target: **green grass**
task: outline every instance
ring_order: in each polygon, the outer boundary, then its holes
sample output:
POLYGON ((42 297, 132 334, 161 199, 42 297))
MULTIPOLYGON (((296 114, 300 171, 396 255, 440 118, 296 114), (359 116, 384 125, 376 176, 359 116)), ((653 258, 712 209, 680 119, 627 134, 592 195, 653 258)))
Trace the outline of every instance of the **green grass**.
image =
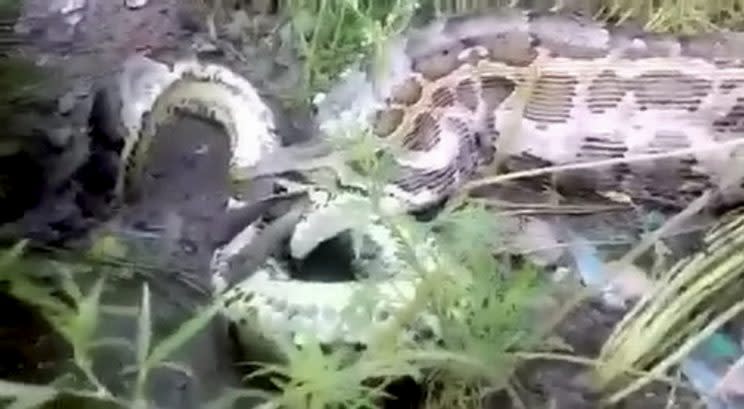
MULTIPOLYGON (((468 207, 443 215, 434 223, 420 224, 406 217, 388 221, 391 228, 413 232, 418 236, 408 238, 408 244, 436 232, 447 251, 439 255, 441 271, 418 271, 427 278, 412 303, 401 311, 396 326, 380 334, 377 341, 359 355, 340 349, 329 354, 322 353, 318 346, 299 349, 289 344, 286 349, 289 360, 285 365, 267 365, 262 372, 285 376, 278 384, 280 393, 272 398, 291 408, 375 407, 386 382, 405 375, 446 385, 458 385, 457 396, 465 390, 480 393, 482 387, 506 386, 515 362, 509 351, 530 345, 530 328, 523 326, 522 315, 539 288, 534 286, 536 270, 527 267, 515 272, 505 272, 491 255, 492 219, 481 209, 468 207), (396 341, 405 326, 423 310, 435 311, 446 325, 444 346, 400 346, 396 341), (472 281, 453 280, 452 270, 471 275, 472 281), (456 309, 462 316, 451 316, 456 309)), ((146 384, 152 370, 164 366, 174 370, 190 371, 168 360, 171 354, 202 328, 216 312, 217 302, 182 325, 176 332, 154 344, 149 286, 143 286, 141 302, 136 307, 136 334, 132 339, 100 337, 99 331, 104 309, 101 298, 108 280, 97 278, 88 286, 80 285, 101 270, 52 260, 39 260, 23 253, 24 244, 6 251, 0 264, 0 278, 7 283, 7 293, 39 310, 55 330, 72 348, 72 384, 24 385, 6 382, 1 385, 0 395, 13 399, 16 408, 31 408, 64 394, 108 402, 126 408, 146 407, 146 384), (131 351, 132 365, 121 369, 120 377, 130 380, 131 388, 126 393, 114 392, 94 370, 94 352, 101 347, 116 347, 131 351), (35 271, 53 269, 56 286, 50 287, 40 284, 33 278, 35 271), (63 290, 65 303, 54 291, 63 290)), ((405 27, 413 12, 413 3, 406 1, 288 1, 287 6, 307 64, 305 75, 310 90, 326 89, 342 69, 370 54, 380 56, 383 41, 405 27)), ((420 262, 411 251, 408 262, 420 269, 420 262)), ((225 397, 266 393, 246 390, 225 397)), ((373 168, 377 162, 370 160, 365 162, 373 168)), ((441 396, 453 395, 445 389, 441 396)))
POLYGON ((605 0, 599 14, 603 18, 611 18, 622 22, 628 19, 635 19, 643 23, 647 30, 657 32, 667 32, 691 34, 721 29, 741 29, 744 22, 744 1, 740 0, 605 0))
POLYGON ((17 299, 38 310, 54 330, 70 346, 72 369, 48 385, 28 385, 4 381, 0 382, 0 396, 14 401, 14 409, 33 408, 62 396, 70 396, 107 402, 125 408, 146 408, 148 399, 145 392, 146 383, 152 370, 163 367, 188 373, 189 369, 168 360, 173 353, 207 324, 218 310, 218 304, 211 305, 198 312, 171 334, 154 343, 153 338, 149 287, 145 284, 142 288, 142 297, 139 305, 135 307, 137 335, 134 339, 102 337, 99 329, 109 310, 101 301, 107 279, 100 274, 103 270, 94 268, 86 263, 71 263, 25 254, 26 241, 0 253, 0 280, 8 295, 17 299), (129 395, 117 395, 105 384, 94 370, 94 355, 101 348, 121 348, 132 353, 133 359, 131 366, 119 368, 121 378, 131 378, 133 386, 129 395), (91 285, 84 288, 79 284, 93 281, 91 285))
POLYGON ((607 401, 616 402, 652 381, 654 377, 664 374, 698 347, 705 343, 704 349, 707 356, 717 355, 720 360, 738 359, 735 349, 718 337, 719 342, 712 344, 708 339, 712 334, 743 311, 744 305, 740 298, 744 259, 740 250, 742 246, 740 240, 742 213, 739 209, 728 213, 706 232, 705 248, 679 261, 659 277, 657 286, 641 299, 617 326, 603 347, 600 357, 608 364, 597 371, 597 382, 600 387, 612 393, 607 401), (629 382, 624 372, 628 367, 641 368, 650 368, 647 376, 629 382))
POLYGON ((304 66, 303 75, 305 86, 300 98, 310 100, 316 92, 326 91, 344 69, 371 56, 382 57, 384 41, 406 27, 415 10, 415 3, 409 0, 283 0, 281 10, 288 16, 304 66))
MULTIPOLYGON (((418 11, 427 10, 436 15, 457 14, 509 6, 511 0, 282 0, 280 9, 289 19, 299 45, 299 51, 305 62, 304 75, 306 87, 300 97, 307 99, 320 92, 326 91, 344 69, 370 55, 373 61, 378 60, 384 55, 384 44, 387 39, 403 30, 418 11)), ((744 0, 604 0, 597 6, 595 18, 620 23, 630 20, 639 21, 647 31, 691 34, 721 29, 740 29, 744 20, 744 0)))
MULTIPOLYGON (((537 279, 538 271, 528 264, 521 264, 512 271, 493 256, 494 240, 499 237, 498 222, 480 205, 465 205, 445 211, 429 222, 418 222, 407 214, 383 220, 398 235, 404 247, 402 258, 424 278, 414 299, 397 313, 393 325, 380 331, 366 350, 360 353, 341 348, 325 354, 316 343, 302 348, 285 344, 286 363, 266 364, 246 379, 271 375, 279 391, 273 394, 266 390, 247 389, 224 395, 225 399, 247 395, 264 396, 288 409, 319 408, 375 407, 384 396, 384 385, 403 376, 411 376, 424 383, 438 385, 438 399, 466 398, 463 393, 474 394, 468 399, 474 399, 485 390, 508 387, 511 374, 519 360, 513 353, 539 345, 540 341, 528 316, 536 298, 546 292, 537 279), (404 330, 424 311, 433 312, 443 324, 443 345, 399 343, 404 330), (436 258, 435 267, 426 266, 414 245, 427 237, 435 237, 442 251, 424 256, 436 258)), ((72 349, 74 387, 47 386, 43 398, 51 400, 63 393, 107 402, 123 407, 141 407, 147 399, 145 387, 150 371, 161 366, 189 373, 189 369, 168 361, 170 355, 203 327, 217 310, 220 300, 154 346, 149 289, 144 285, 136 316, 137 335, 132 339, 99 338, 99 324, 103 318, 101 297, 105 284, 102 273, 90 256, 124 261, 133 257, 108 237, 98 242, 87 259, 78 264, 23 256, 24 243, 6 251, 0 262, 0 282, 6 282, 9 294, 37 308, 72 349), (99 347, 120 347, 132 352, 132 366, 121 369, 121 376, 131 381, 131 391, 124 395, 114 393, 94 372, 93 353, 99 347), (36 283, 33 272, 50 268, 58 286, 48 287, 36 283), (72 306, 65 304, 53 291, 61 288, 72 306), (91 276, 96 277, 91 284, 82 289, 79 281, 91 281, 91 276)), ((364 155, 369 149, 351 150, 372 185, 386 174, 386 161, 364 155)), ((43 387, 8 383, 5 394, 22 403, 43 387)), ((375 294, 367 294, 358 301, 362 303, 375 294)), ((373 194, 369 200, 376 201, 378 196, 373 194)))
MULTIPOLYGON (((528 265, 509 272, 493 256, 494 237, 499 237, 497 223, 485 210, 472 205, 441 214, 432 222, 420 223, 405 215, 384 221, 398 236, 403 245, 402 256, 406 263, 423 278, 414 297, 395 314, 392 326, 377 333, 364 352, 356 354, 341 350, 324 358, 315 345, 303 350, 288 345, 289 362, 284 365, 271 365, 261 373, 281 374, 288 380, 281 384, 282 393, 274 399, 285 407, 294 409, 319 408, 374 407, 383 394, 382 385, 406 374, 426 384, 436 384, 441 395, 452 395, 452 386, 457 388, 457 396, 466 391, 476 397, 486 388, 506 388, 517 360, 510 353, 514 351, 527 349, 538 341, 532 326, 524 325, 527 312, 544 290, 538 283, 535 270, 528 265), (425 312, 434 313, 442 325, 443 345, 409 344, 399 342, 403 329, 413 324, 415 319, 425 312), (441 251, 424 256, 435 258, 434 267, 427 265, 416 250, 416 244, 428 238, 435 237, 441 251), (365 384, 371 379, 377 379, 379 383, 365 384)), ((375 174, 374 170, 367 169, 367 174, 375 174)))
MULTIPOLYGON (((302 45, 299 50, 305 58, 306 95, 324 92, 350 63, 359 62, 364 55, 371 56, 373 61, 378 61, 384 50, 382 46, 388 37, 399 32, 405 24, 383 24, 378 10, 388 8, 393 15, 401 16, 401 23, 413 19, 414 3, 388 2, 375 2, 372 8, 367 1, 328 1, 289 1, 286 9, 291 17, 302 45)), ((711 1, 707 0, 606 0, 596 11, 597 18, 618 23, 633 20, 640 22, 648 31, 688 34, 724 29, 736 29, 741 27, 744 1, 738 0, 711 1)), ((475 357, 476 361, 492 363, 509 357, 504 339, 480 338, 467 331, 473 331, 480 325, 497 325, 499 313, 479 311, 471 321, 455 323, 450 328, 459 328, 463 337, 448 344, 444 351, 436 351, 445 356, 452 353, 466 362, 475 357), (473 345, 479 342, 495 351, 495 356, 482 356, 483 349, 473 345), (487 316, 483 323, 478 320, 487 316)), ((507 3, 499 1, 447 1, 434 0, 420 2, 422 6, 433 7, 435 14, 469 12, 507 3)), ((445 402, 472 402, 466 394, 478 389, 479 383, 467 378, 454 376, 444 385, 455 385, 456 392, 442 394, 451 397, 445 402)), ((489 374, 487 370, 477 373, 492 383, 504 385, 512 367, 512 363, 502 366, 504 370, 497 375, 489 374)), ((492 288, 509 289, 520 288, 516 283, 502 284, 491 284, 492 288)), ((425 367, 439 373, 436 366, 429 367, 413 360, 415 369, 425 367)), ((361 361, 380 362, 376 357, 362 356, 361 361)), ((290 379, 302 379, 291 375, 294 370, 285 368, 283 373, 290 374, 290 379)), ((431 295, 425 299, 436 304, 437 296, 431 295)), ((515 317, 500 317, 511 323, 515 317)), ((490 271, 498 270, 499 265, 491 265, 490 271)), ((624 366, 618 370, 624 374, 628 369, 624 366)), ((468 247, 474 241, 462 240, 468 247)), ((466 297, 474 295, 458 293, 458 296, 466 297)), ((467 369, 485 369, 476 365, 467 369)), ((333 388, 338 383, 330 382, 329 387, 333 388)), ((432 351, 426 351, 422 354, 437 354, 432 351)), ((402 358, 406 351, 398 351, 402 358)), ((451 376, 452 371, 443 371, 451 376)), ((514 334, 505 330, 504 334, 514 334)))
MULTIPOLYGON (((271 374, 279 390, 278 395, 255 389, 240 390, 225 397, 264 396, 288 408, 320 408, 375 407, 384 394, 382 387, 395 379, 408 375, 427 383, 442 385, 440 395, 459 396, 466 390, 474 399, 486 388, 507 387, 511 372, 518 361, 511 353, 537 344, 532 327, 524 324, 528 308, 543 290, 537 283, 536 270, 526 265, 515 271, 506 270, 490 255, 497 226, 485 210, 471 205, 445 213, 430 223, 419 223, 406 216, 389 220, 391 229, 408 232, 401 238, 411 251, 414 243, 434 235, 445 250, 436 255, 438 261, 436 270, 425 269, 414 251, 406 252, 408 262, 425 277, 416 298, 398 313, 396 326, 382 330, 367 350, 359 354, 342 348, 324 354, 317 343, 301 348, 286 344, 287 363, 266 365, 251 377, 271 374), (443 323, 444 345, 401 345, 397 341, 405 327, 424 310, 435 312, 443 323)), ((7 293, 39 310, 55 330, 71 346, 73 366, 69 374, 74 383, 43 385, 29 385, 6 382, 0 384, 0 395, 14 399, 18 408, 30 408, 64 394, 101 401, 127 408, 144 408, 148 399, 145 386, 152 370, 160 366, 189 373, 190 369, 169 361, 170 355, 201 330, 217 311, 220 299, 156 344, 153 340, 149 286, 143 286, 141 302, 135 307, 136 333, 133 339, 101 337, 99 329, 106 308, 101 299, 107 280, 101 277, 101 268, 92 268, 89 262, 70 263, 24 255, 25 243, 5 251, 0 260, 0 282, 6 283, 7 293), (132 364, 121 369, 120 376, 132 384, 131 390, 124 394, 114 392, 94 371, 94 351, 104 348, 121 348, 131 352, 132 364), (48 271, 56 285, 48 286, 36 281, 37 271, 48 271), (78 283, 92 281, 87 287, 78 283)), ((98 247, 122 260, 128 256, 117 247, 105 243, 98 247)))

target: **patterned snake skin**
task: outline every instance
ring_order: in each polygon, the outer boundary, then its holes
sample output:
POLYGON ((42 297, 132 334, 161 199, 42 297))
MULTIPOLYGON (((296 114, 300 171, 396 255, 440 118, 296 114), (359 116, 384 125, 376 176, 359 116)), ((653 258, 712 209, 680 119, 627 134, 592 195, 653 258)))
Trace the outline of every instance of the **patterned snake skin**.
MULTIPOLYGON (((744 131, 744 33, 723 33, 684 38, 643 33, 629 28, 612 28, 572 14, 536 13, 510 9, 486 15, 448 18, 409 32, 396 43, 401 46, 388 76, 371 88, 372 104, 347 104, 341 108, 325 105, 326 118, 361 118, 394 153, 397 166, 396 178, 383 189, 405 212, 425 208, 455 193, 478 174, 611 160, 610 164, 560 172, 548 180, 565 196, 581 196, 590 192, 652 206, 682 208, 708 189, 721 187, 735 165, 738 134, 744 131), (666 154, 639 162, 633 157, 666 154)), ((142 108, 129 108, 130 135, 124 152, 120 191, 135 190, 149 142, 160 124, 180 109, 214 119, 226 125, 234 148, 233 168, 252 169, 264 155, 279 149, 272 116, 248 82, 224 68, 187 61, 161 71, 142 108)), ((225 266, 260 237, 264 221, 251 225, 213 257, 215 285, 225 298, 225 314, 238 324, 245 336, 254 339, 258 322, 267 333, 294 336, 297 343, 306 329, 327 342, 366 342, 367 332, 351 328, 342 313, 360 286, 359 282, 335 283, 305 282, 291 279, 279 261, 271 258, 247 279, 226 289, 225 266)), ((315 206, 295 228, 291 242, 293 257, 302 258, 323 240, 351 227, 335 223, 333 228, 321 228, 331 220, 340 219, 345 205, 364 202, 364 194, 352 192, 328 193, 311 199, 315 206)), ((378 247, 389 277, 377 284, 381 294, 399 293, 376 306, 384 310, 411 298, 417 281, 395 264, 397 243, 376 219, 363 231, 378 247)), ((736 204, 743 192, 737 179, 718 198, 736 204)), ((427 242, 422 244, 421 253, 436 253, 427 242)), ((310 186, 311 192, 323 192, 318 186, 310 186)))
MULTIPOLYGON (((740 49, 742 34, 710 35, 688 38, 632 33, 627 30, 607 28, 580 17, 505 11, 497 15, 455 18, 417 33, 408 44, 412 70, 385 95, 387 103, 376 112, 375 130, 379 136, 403 146, 403 153, 399 158, 403 173, 395 185, 410 202, 423 205, 457 190, 481 164, 491 162, 496 151, 503 170, 512 171, 601 160, 626 159, 649 154, 665 154, 686 149, 695 152, 677 156, 561 172, 552 181, 563 194, 572 195, 591 191, 617 193, 636 201, 682 208, 706 190, 718 186, 737 159, 733 146, 741 134, 744 111, 744 52, 740 49), (728 148, 715 147, 728 142, 728 148)), ((726 192, 728 200, 740 200, 740 183, 726 192)))

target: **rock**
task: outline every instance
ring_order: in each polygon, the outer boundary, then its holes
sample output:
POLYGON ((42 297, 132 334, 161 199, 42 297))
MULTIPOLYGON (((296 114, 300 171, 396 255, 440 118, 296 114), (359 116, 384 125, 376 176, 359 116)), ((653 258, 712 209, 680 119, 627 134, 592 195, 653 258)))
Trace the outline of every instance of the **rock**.
POLYGON ((62 115, 67 115, 71 113, 75 106, 77 97, 76 98, 75 92, 69 92, 64 95, 58 99, 58 112, 62 115))
POLYGON ((79 24, 83 19, 88 4, 85 0, 53 0, 49 1, 33 0, 28 0, 24 2, 24 11, 15 26, 16 32, 24 37, 27 44, 32 44, 36 47, 56 52, 62 50, 66 51, 75 38, 79 24))
POLYGON ((148 0, 125 0, 125 6, 131 9, 138 9, 143 7, 147 5, 148 4, 148 0))
POLYGON ((211 53, 215 53, 221 50, 213 43, 203 36, 199 36, 195 35, 192 41, 192 49, 196 52, 200 54, 211 53))
POLYGON ((87 1, 85 0, 56 0, 50 2, 49 10, 53 12, 58 12, 62 14, 66 15, 80 11, 85 8, 87 1))
POLYGON ((60 13, 63 17, 63 21, 68 24, 70 33, 74 33, 75 27, 83 20, 83 11, 87 5, 87 0, 59 0, 51 3, 50 11, 60 13))
POLYGON ((55 128, 47 131, 47 138, 49 142, 54 148, 59 149, 63 149, 68 146, 73 135, 73 131, 72 127, 68 126, 62 126, 64 127, 55 128))
POLYGON ((225 25, 225 34, 228 39, 234 41, 238 41, 242 39, 243 34, 246 29, 250 27, 251 22, 250 18, 247 13, 243 10, 238 10, 231 15, 231 21, 225 25))

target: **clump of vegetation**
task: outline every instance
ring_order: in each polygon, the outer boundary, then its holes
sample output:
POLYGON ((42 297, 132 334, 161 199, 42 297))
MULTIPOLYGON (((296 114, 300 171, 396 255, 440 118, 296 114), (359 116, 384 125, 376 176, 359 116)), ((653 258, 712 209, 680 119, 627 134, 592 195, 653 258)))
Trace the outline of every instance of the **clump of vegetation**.
POLYGON ((659 278, 659 283, 630 310, 604 345, 599 358, 607 364, 597 369, 597 382, 601 388, 613 392, 607 401, 614 403, 665 373, 699 348, 701 352, 720 361, 730 360, 729 365, 739 358, 738 346, 729 347, 720 336, 713 336, 716 331, 744 310, 744 303, 740 299, 742 277, 744 270, 742 266, 743 256, 739 253, 742 246, 741 231, 744 214, 739 210, 725 215, 706 235, 704 242, 706 248, 679 261, 659 278), (643 369, 650 368, 647 375, 629 382, 626 372, 630 368, 643 369))
MULTIPOLYGON (((744 22, 744 0, 719 0, 715 1, 699 0, 599 0, 590 5, 597 18, 609 20, 617 24, 621 24, 627 21, 634 21, 643 25, 646 30, 654 32, 665 32, 691 34, 722 29, 741 29, 744 22)), ((428 0, 421 3, 431 3, 437 14, 457 13, 474 11, 497 7, 507 7, 520 2, 511 0, 428 0)), ((570 2, 563 0, 555 0, 554 4, 559 8, 570 2)))
POLYGON ((417 2, 410 0, 357 0, 353 1, 325 0, 285 0, 282 11, 289 16, 290 26, 296 36, 299 51, 304 60, 304 79, 306 97, 328 89, 343 70, 371 56, 382 58, 385 41, 406 28, 417 7, 417 2))
MULTIPOLYGON (((546 291, 537 278, 538 270, 526 263, 511 270, 492 255, 498 235, 498 221, 487 211, 478 205, 468 204, 445 211, 429 222, 420 222, 407 215, 391 216, 381 212, 374 186, 370 186, 372 209, 395 234, 402 246, 400 257, 421 280, 412 299, 394 313, 390 326, 373 335, 372 340, 363 352, 354 352, 341 348, 325 356, 317 343, 301 348, 291 345, 285 346, 286 364, 269 364, 251 376, 272 375, 282 378, 278 385, 281 392, 271 400, 278 406, 288 408, 375 407, 384 396, 384 385, 404 376, 409 376, 430 387, 429 391, 436 391, 431 401, 457 396, 464 401, 479 401, 487 391, 508 388, 511 373, 519 361, 513 353, 540 345, 539 328, 528 317, 537 300, 544 296, 546 291), (439 323, 441 341, 433 343, 424 341, 417 343, 404 342, 404 333, 416 325, 416 320, 423 314, 431 314, 439 323), (423 254, 417 244, 433 239, 438 250, 423 254)), ((387 174, 384 161, 357 157, 361 173, 370 176, 370 183, 379 182, 380 175, 387 174)), ((358 302, 375 301, 375 294, 360 295, 358 302)))
POLYGON ((0 280, 7 295, 13 297, 38 310, 56 332, 70 347, 72 368, 48 385, 34 385, 0 381, 0 397, 12 401, 12 407, 18 409, 32 409, 63 396, 70 396, 113 404, 123 408, 145 408, 149 406, 145 388, 150 374, 154 369, 163 368, 188 372, 188 368, 184 368, 168 360, 172 353, 203 328, 217 312, 218 306, 214 304, 195 314, 193 318, 185 322, 173 333, 155 343, 153 339, 149 289, 147 285, 143 286, 141 303, 135 310, 137 333, 135 339, 102 337, 100 327, 107 314, 122 314, 121 310, 101 302, 107 279, 100 275, 101 270, 87 263, 68 263, 24 253, 27 243, 23 241, 0 254, 0 280), (120 348, 130 352, 134 363, 132 367, 119 368, 121 377, 132 379, 131 395, 115 394, 94 370, 94 355, 102 348, 120 348), (93 282, 88 287, 80 286, 85 282, 93 282))
MULTIPOLYGON (((660 362, 649 374, 633 384, 631 388, 612 398, 616 401, 636 389, 680 359, 682 349, 672 349, 685 337, 699 332, 699 336, 694 337, 685 343, 685 350, 689 350, 700 337, 713 331, 714 327, 709 327, 700 332, 706 322, 699 318, 691 321, 679 313, 680 308, 671 306, 698 306, 705 304, 700 298, 705 294, 688 289, 684 294, 670 298, 655 298, 656 303, 645 312, 637 322, 629 323, 624 332, 619 333, 605 354, 611 365, 601 367, 607 382, 621 375, 626 376, 629 365, 625 355, 618 355, 611 359, 618 343, 629 341, 622 345, 623 351, 634 353, 633 357, 643 362, 660 362), (665 342, 639 345, 632 341, 641 331, 645 333, 652 325, 665 342), (670 305, 664 308, 660 306, 662 302, 670 305)), ((728 0, 716 2, 701 0, 694 0, 681 2, 669 0, 606 0, 598 3, 595 17, 619 24, 632 20, 641 23, 648 31, 690 34, 725 29, 736 29, 741 27, 744 5, 741 0, 728 0)), ((477 1, 421 1, 422 5, 433 6, 437 13, 457 13, 470 12, 496 6, 506 6, 505 2, 477 1)), ((698 313, 697 317, 730 317, 732 312, 741 309, 740 303, 719 303, 698 313)), ((323 64, 306 68, 310 73, 316 68, 328 73, 340 72, 340 68, 330 68, 338 61, 352 61, 336 53, 335 60, 325 60, 323 64)), ((692 276, 676 276, 677 271, 673 271, 674 275, 665 278, 671 282, 687 282, 692 276)), ((718 269, 714 271, 730 278, 732 271, 718 269)), ((716 326, 724 323, 719 319, 714 319, 716 326)), ((343 8, 344 1, 337 1, 337 5, 343 8)), ((324 77, 333 80, 333 73, 324 77)), ((312 64, 313 58, 308 58, 307 63, 312 64)), ((320 40, 319 44, 328 44, 320 40)), ((338 48, 342 53, 345 48, 338 48)))
MULTIPOLYGON (((546 291, 537 280, 537 269, 523 263, 512 271, 493 257, 494 238, 499 236, 497 221, 484 209, 475 205, 465 205, 444 212, 429 222, 418 222, 410 216, 384 216, 386 225, 397 233, 404 248, 401 256, 423 279, 413 300, 397 312, 392 326, 383 329, 363 352, 357 352, 341 347, 327 354, 318 343, 298 347, 292 344, 285 345, 286 363, 265 365, 248 379, 268 375, 275 380, 279 394, 253 389, 234 391, 213 404, 227 404, 233 398, 259 395, 285 408, 376 407, 385 396, 384 385, 407 375, 426 384, 437 384, 437 392, 430 400, 478 401, 487 390, 509 388, 509 378, 519 359, 514 353, 539 345, 540 339, 532 320, 527 319, 535 302, 546 291), (421 313, 433 313, 441 324, 441 343, 408 343, 399 341, 421 313), (415 244, 435 237, 440 252, 420 255, 415 244), (421 257, 435 258, 436 264, 424 263, 421 257)), ((0 282, 6 283, 6 293, 35 307, 71 347, 73 367, 64 382, 44 386, 3 382, 0 395, 14 400, 18 408, 32 408, 63 395, 103 401, 125 408, 144 408, 148 403, 146 384, 151 370, 161 367, 190 373, 189 369, 167 360, 171 354, 202 329, 219 310, 220 299, 156 344, 153 339, 149 288, 144 285, 141 302, 135 310, 137 333, 134 339, 100 338, 99 325, 107 309, 102 300, 106 282, 98 269, 85 262, 78 264, 23 256, 24 242, 5 252, 0 261, 0 282), (133 365, 121 369, 120 376, 133 386, 128 394, 116 393, 96 374, 93 364, 94 352, 103 347, 123 348, 131 353, 133 365), (48 285, 37 280, 38 271, 44 271, 55 285, 48 285), (93 282, 88 286, 80 286, 84 281, 93 282)), ((125 261, 126 253, 110 243, 100 243, 93 251, 113 260, 125 261)), ((382 161, 359 157, 363 173, 373 178, 384 173, 382 161)), ((375 295, 359 298, 360 304, 375 295)))
MULTIPOLYGON (((384 45, 388 39, 404 30, 419 11, 431 12, 435 15, 448 15, 474 12, 520 4, 511 0, 290 0, 281 2, 281 11, 287 14, 299 45, 299 52, 304 59, 305 95, 310 96, 326 90, 344 70, 370 56, 379 59, 384 57, 384 45)), ((717 1, 699 0, 599 0, 594 7, 595 17, 618 24, 628 21, 640 22, 647 31, 691 34, 722 29, 740 29, 744 20, 744 0, 721 0, 717 1)), ((561 8, 565 1, 554 1, 561 8)))
POLYGON ((641 22, 646 30, 657 32, 666 32, 690 34, 725 29, 741 29, 744 22, 744 0, 720 0, 716 1, 698 0, 679 1, 675 0, 602 0, 600 4, 599 16, 608 19, 621 23, 629 19, 641 22))

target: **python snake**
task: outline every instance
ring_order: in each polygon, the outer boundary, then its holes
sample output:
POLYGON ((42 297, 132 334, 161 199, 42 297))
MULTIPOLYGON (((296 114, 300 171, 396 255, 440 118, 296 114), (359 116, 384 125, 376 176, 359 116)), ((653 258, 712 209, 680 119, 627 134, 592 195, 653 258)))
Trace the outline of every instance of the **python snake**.
MULTIPOLYGON (((490 14, 444 18, 420 28, 413 28, 395 40, 400 47, 389 73, 369 89, 372 103, 325 105, 327 131, 347 117, 368 128, 395 154, 396 176, 382 190, 400 212, 424 209, 458 192, 475 175, 485 172, 515 171, 615 159, 609 166, 562 171, 549 180, 565 196, 581 196, 590 192, 652 206, 682 208, 708 189, 724 187, 717 204, 739 202, 742 192, 742 183, 723 184, 736 163, 738 136, 744 129, 744 33, 718 33, 687 37, 645 33, 625 27, 608 26, 573 14, 532 12, 507 8, 490 14), (656 154, 662 156, 639 161, 632 158, 656 154)), ((271 114, 248 82, 224 67, 189 60, 163 69, 147 97, 123 114, 129 130, 118 187, 120 193, 136 190, 149 145, 160 124, 181 110, 214 119, 226 126, 233 148, 232 168, 252 169, 268 154, 280 148, 271 114)), ((248 333, 259 323, 269 333, 293 336, 298 343, 303 331, 309 331, 325 342, 367 342, 370 331, 350 327, 342 312, 360 288, 360 283, 315 283, 292 280, 279 260, 272 258, 247 279, 226 289, 223 275, 226 264, 260 236, 263 221, 250 226, 214 255, 215 286, 226 299, 224 313, 248 333)), ((303 258, 322 241, 352 226, 343 212, 365 202, 365 195, 354 191, 331 193, 310 185, 314 207, 296 227, 290 245, 294 258, 303 258)), ((397 262, 398 243, 374 216, 361 229, 378 247, 387 277, 376 284, 382 295, 397 294, 377 305, 378 312, 410 299, 418 281, 397 262)), ((421 243, 422 254, 435 252, 430 243, 421 243)))

